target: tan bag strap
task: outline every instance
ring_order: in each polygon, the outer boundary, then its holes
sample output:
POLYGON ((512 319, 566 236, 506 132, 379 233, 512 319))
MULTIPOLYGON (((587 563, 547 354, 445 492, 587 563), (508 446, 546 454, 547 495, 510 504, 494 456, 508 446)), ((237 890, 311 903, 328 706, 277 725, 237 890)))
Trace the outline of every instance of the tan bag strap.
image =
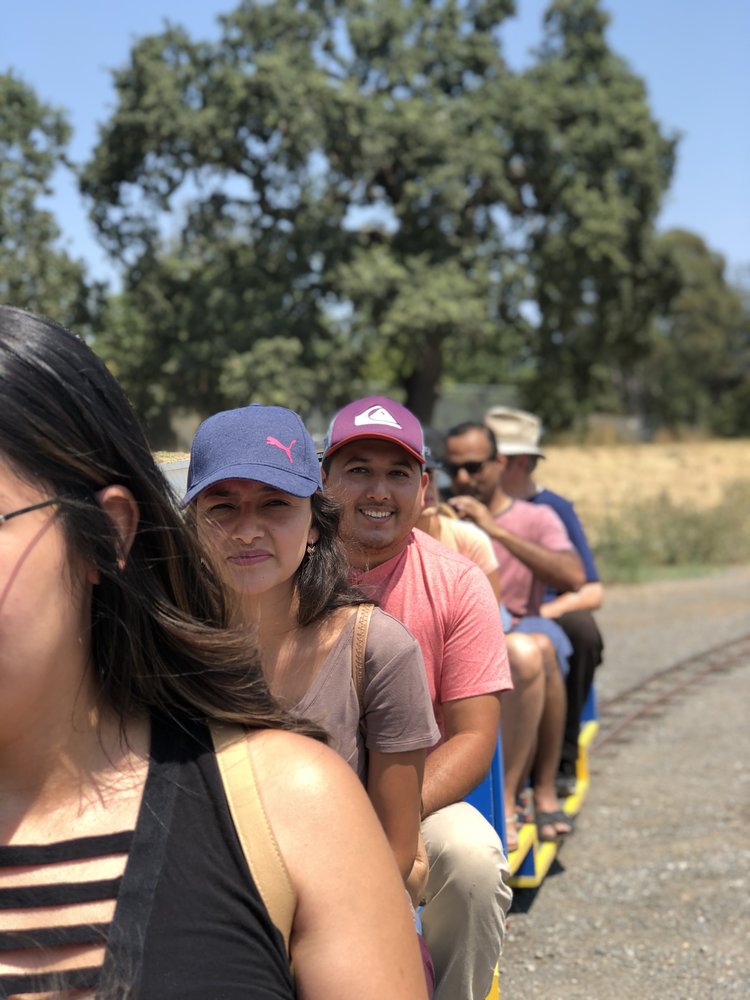
POLYGON ((360 717, 360 728, 364 733, 364 672, 368 632, 370 619, 374 608, 374 604, 362 604, 357 607, 352 643, 352 675, 359 705, 360 717))
POLYGON ((227 800, 241 847, 254 880, 273 923, 282 934, 288 956, 291 931, 297 900, 290 876, 261 799, 244 728, 237 725, 210 723, 210 730, 227 800))

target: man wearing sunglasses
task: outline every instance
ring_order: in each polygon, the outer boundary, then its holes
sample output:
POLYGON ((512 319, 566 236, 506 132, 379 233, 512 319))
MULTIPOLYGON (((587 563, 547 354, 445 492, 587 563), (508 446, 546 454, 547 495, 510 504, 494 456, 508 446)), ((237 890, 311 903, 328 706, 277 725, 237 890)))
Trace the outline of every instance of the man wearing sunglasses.
POLYGON ((576 591, 586 582, 583 566, 559 517, 550 509, 512 498, 503 490, 502 477, 508 457, 499 454, 493 432, 481 422, 468 422, 453 427, 445 437, 445 468, 451 479, 451 504, 460 516, 474 522, 488 534, 498 557, 503 604, 511 616, 511 629, 530 633, 537 642, 541 656, 535 669, 529 660, 523 668, 510 657, 515 689, 504 694, 503 752, 508 792, 520 791, 527 776, 527 764, 536 748, 532 772, 535 815, 540 840, 556 840, 572 830, 570 821, 561 808, 556 788, 566 714, 566 700, 563 676, 571 646, 563 630, 554 622, 541 617, 540 609, 546 585, 567 591, 576 591))

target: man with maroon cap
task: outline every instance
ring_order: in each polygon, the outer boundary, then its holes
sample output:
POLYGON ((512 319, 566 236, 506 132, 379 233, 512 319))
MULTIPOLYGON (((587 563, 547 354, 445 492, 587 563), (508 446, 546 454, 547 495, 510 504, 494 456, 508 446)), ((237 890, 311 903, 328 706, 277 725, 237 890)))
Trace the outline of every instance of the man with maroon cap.
POLYGON ((342 503, 341 535, 353 568, 352 579, 412 631, 421 646, 441 742, 428 756, 424 775, 422 833, 431 865, 424 896, 423 933, 434 960, 437 983, 435 1000, 484 1000, 491 986, 493 971, 502 949, 505 921, 512 894, 505 880, 507 864, 497 832, 464 798, 487 774, 495 748, 500 717, 500 692, 512 686, 497 604, 486 576, 475 564, 415 529, 427 481, 423 433, 419 421, 408 409, 385 397, 368 397, 345 406, 331 421, 323 461, 324 487, 342 503))

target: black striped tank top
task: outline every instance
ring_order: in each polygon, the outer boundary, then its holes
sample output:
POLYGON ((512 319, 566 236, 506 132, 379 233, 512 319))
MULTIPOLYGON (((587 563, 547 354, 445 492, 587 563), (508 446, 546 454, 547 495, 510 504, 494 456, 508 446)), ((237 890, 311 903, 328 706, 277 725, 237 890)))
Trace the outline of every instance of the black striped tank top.
POLYGON ((74 1000, 293 1000, 294 991, 282 937, 272 924, 250 874, 230 816, 207 729, 201 725, 184 729, 155 718, 152 723, 150 764, 135 830, 100 836, 63 839, 47 846, 0 846, 0 908, 11 928, 0 932, 0 951, 15 973, 0 976, 0 999, 52 996, 74 1000), (90 921, 91 905, 109 912, 107 920, 90 921))

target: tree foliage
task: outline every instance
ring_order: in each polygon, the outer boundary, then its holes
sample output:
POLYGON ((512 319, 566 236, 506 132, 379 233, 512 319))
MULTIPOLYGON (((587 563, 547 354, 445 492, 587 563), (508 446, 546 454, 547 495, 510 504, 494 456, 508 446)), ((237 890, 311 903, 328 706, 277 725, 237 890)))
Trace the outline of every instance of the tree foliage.
POLYGON ((59 245, 60 231, 52 215, 41 203, 50 192, 50 182, 55 169, 64 163, 70 128, 62 111, 44 104, 29 86, 9 73, 0 75, 0 301, 49 316, 66 325, 79 326, 87 317, 87 291, 82 264, 69 256, 59 245))
POLYGON ((569 424, 588 407, 625 405, 654 311, 674 293, 676 278, 654 239, 653 222, 671 173, 674 147, 651 118, 642 82, 607 48, 605 16, 596 0, 555 0, 548 9, 545 41, 535 63, 521 75, 508 70, 501 53, 502 25, 515 10, 512 0, 278 0, 247 2, 224 17, 218 42, 195 41, 174 25, 135 44, 128 64, 116 73, 117 106, 85 171, 82 185, 103 240, 128 265, 122 297, 113 306, 100 344, 152 425, 164 427, 170 409, 187 401, 202 413, 249 399, 285 399, 307 415, 317 402, 327 411, 373 381, 403 392, 411 408, 428 421, 441 383, 462 376, 486 382, 522 380, 528 401, 552 428, 569 424))
POLYGON ((741 295, 726 282, 724 258, 710 250, 698 235, 682 230, 673 230, 660 237, 661 250, 671 261, 679 277, 679 291, 667 310, 658 315, 651 329, 651 341, 646 360, 640 365, 638 376, 642 384, 643 411, 653 426, 664 426, 676 432, 689 428, 699 428, 722 435, 750 432, 750 309, 744 307, 741 295))
POLYGON ((651 319, 657 309, 664 309, 677 288, 677 274, 656 237, 654 223, 673 170, 676 139, 664 137, 650 112, 644 84, 607 45, 606 30, 609 18, 596 0, 555 0, 546 13, 544 39, 536 61, 516 82, 516 98, 508 108, 515 193, 509 206, 524 234, 523 252, 529 279, 528 290, 539 320, 531 325, 531 357, 525 388, 526 402, 553 428, 567 427, 596 409, 629 412, 639 401, 633 398, 633 369, 648 346, 651 319))
POLYGON ((131 389, 157 380, 163 391, 143 400, 151 420, 187 394, 201 411, 244 400, 252 388, 262 399, 270 383, 250 380, 261 339, 277 340, 289 383, 287 400, 305 411, 313 398, 326 398, 329 409, 349 395, 356 380, 375 379, 404 387, 413 408, 428 418, 444 368, 445 344, 461 345, 461 352, 500 339, 505 260, 501 235, 491 211, 510 190, 504 175, 503 132, 497 112, 507 75, 492 33, 512 9, 511 2, 440 3, 303 3, 281 0, 270 4, 245 3, 225 18, 219 43, 196 43, 176 27, 137 43, 128 66, 116 75, 118 106, 85 173, 84 186, 105 241, 131 261, 126 286, 133 322, 144 294, 174 314, 154 326, 154 343, 148 353, 130 351, 127 326, 104 347, 119 354, 118 368, 131 389))

